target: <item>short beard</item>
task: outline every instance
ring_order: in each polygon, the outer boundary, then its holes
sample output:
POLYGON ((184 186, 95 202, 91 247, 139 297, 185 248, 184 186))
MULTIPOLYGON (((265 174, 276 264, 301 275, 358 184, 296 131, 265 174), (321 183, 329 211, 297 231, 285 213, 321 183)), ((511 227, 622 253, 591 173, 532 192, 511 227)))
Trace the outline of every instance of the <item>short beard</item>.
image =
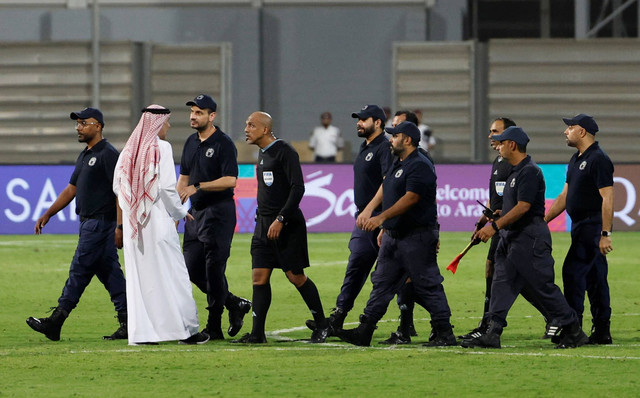
POLYGON ((373 126, 369 128, 364 128, 364 130, 362 133, 359 131, 357 132, 358 136, 359 137, 363 138, 367 138, 371 136, 375 131, 375 126, 373 126))
POLYGON ((199 132, 202 132, 206 130, 209 126, 209 122, 208 122, 201 126, 199 125, 200 126, 191 127, 195 130, 199 132))

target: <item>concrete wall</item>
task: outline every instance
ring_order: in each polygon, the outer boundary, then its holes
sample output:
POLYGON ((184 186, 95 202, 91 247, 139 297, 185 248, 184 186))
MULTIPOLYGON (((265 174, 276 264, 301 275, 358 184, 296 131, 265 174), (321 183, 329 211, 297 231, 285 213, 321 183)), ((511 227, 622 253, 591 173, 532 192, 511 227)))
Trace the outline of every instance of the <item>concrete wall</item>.
MULTIPOLYGON (((465 0, 440 1, 428 12, 424 5, 385 5, 317 6, 289 5, 254 7, 247 6, 135 7, 118 6, 100 7, 101 40, 146 41, 175 44, 180 43, 232 42, 232 78, 231 131, 226 131, 234 138, 241 138, 246 116, 254 110, 261 109, 271 113, 274 118, 276 134, 287 140, 305 140, 313 127, 318 124, 320 113, 327 110, 333 113, 335 123, 356 150, 359 143, 350 114, 366 103, 375 103, 385 106, 391 105, 391 44, 395 41, 452 40, 460 40, 465 0)), ((91 38, 91 9, 38 8, 32 7, 18 8, 0 7, 0 42, 89 40, 91 38)), ((173 124, 177 134, 181 124, 176 119, 173 124)))

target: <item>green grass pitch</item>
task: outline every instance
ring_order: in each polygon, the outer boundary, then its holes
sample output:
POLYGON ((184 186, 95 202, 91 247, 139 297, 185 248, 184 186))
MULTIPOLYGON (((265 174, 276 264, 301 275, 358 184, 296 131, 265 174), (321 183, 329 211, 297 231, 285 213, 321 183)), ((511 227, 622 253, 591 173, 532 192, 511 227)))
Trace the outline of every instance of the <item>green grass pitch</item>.
MULTIPOLYGON (((240 346, 223 341, 193 347, 164 342, 157 346, 128 346, 125 341, 103 341, 101 337, 117 329, 113 307, 103 286, 95 278, 63 327, 61 342, 52 342, 30 329, 24 321, 29 316, 44 317, 50 306, 56 306, 78 238, 72 235, 0 236, 0 397, 108 397, 153 396, 157 397, 252 396, 311 397, 319 396, 382 397, 393 395, 400 397, 439 396, 443 397, 550 396, 575 397, 636 397, 640 395, 640 319, 639 232, 614 233, 614 251, 609 257, 609 281, 612 293, 612 346, 592 346, 556 351, 548 340, 541 339, 545 323, 535 309, 519 297, 509 315, 509 327, 504 330, 501 350, 422 347, 430 331, 428 312, 416 306, 416 327, 419 335, 410 346, 389 347, 377 344, 397 328, 398 309, 394 301, 376 330, 371 348, 354 347, 331 337, 326 344, 314 345, 304 342, 310 335, 303 322, 311 316, 295 289, 278 270, 272 276, 273 300, 267 321, 268 345, 240 346)), ((467 243, 470 233, 442 233, 439 261, 457 335, 468 331, 478 324, 483 304, 485 244, 473 248, 462 261, 455 276, 444 268, 467 243)), ((334 305, 344 274, 349 234, 309 234, 309 247, 312 266, 306 271, 318 286, 327 314, 334 305)), ((251 299, 250 234, 236 234, 227 271, 230 288, 235 294, 251 299)), ((561 265, 569 243, 568 233, 554 233, 553 237, 557 284, 561 285, 561 265)), ((368 282, 345 322, 355 325, 372 288, 368 282)), ((202 322, 206 321, 204 294, 194 291, 202 322)), ((590 313, 585 313, 585 329, 590 328, 590 313)), ((240 334, 250 330, 250 316, 240 334)))

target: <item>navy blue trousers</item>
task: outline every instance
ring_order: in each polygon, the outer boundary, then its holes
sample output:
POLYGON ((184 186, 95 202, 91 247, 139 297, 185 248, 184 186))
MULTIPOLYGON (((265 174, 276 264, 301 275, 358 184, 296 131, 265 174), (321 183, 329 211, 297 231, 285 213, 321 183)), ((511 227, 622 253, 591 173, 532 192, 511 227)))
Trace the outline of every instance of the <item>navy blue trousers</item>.
MULTIPOLYGON (((544 307, 537 297, 537 296, 531 286, 526 282, 522 287, 520 294, 538 310, 547 322, 550 320, 548 312, 544 307)), ((492 267, 495 268, 495 255, 501 235, 497 234, 491 238, 489 251, 487 257, 492 263, 492 267)), ((488 285, 485 295, 485 312, 488 312, 489 303, 492 293, 492 285, 493 275, 491 281, 488 285)))
POLYGON ((70 313, 77 305, 81 296, 95 274, 108 292, 117 312, 127 311, 126 296, 126 283, 123 272, 119 263, 114 234, 117 222, 90 219, 81 222, 79 228, 79 241, 70 268, 68 277, 57 305, 70 313))
POLYGON ((360 229, 354 226, 349 243, 350 256, 349 257, 341 290, 336 301, 336 307, 349 311, 353 308, 355 300, 361 291, 377 259, 379 248, 377 242, 378 229, 372 232, 368 232, 360 229))
POLYGON ((196 220, 186 222, 183 245, 183 253, 191 281, 207 296, 208 308, 211 314, 222 314, 225 302, 229 293, 227 280, 225 273, 236 223, 236 215, 235 202, 231 199, 200 210, 191 209, 191 213, 196 220))
POLYGON ((508 312, 525 284, 530 285, 530 292, 543 307, 547 311, 548 321, 555 325, 565 326, 577 321, 577 314, 568 304, 560 289, 554 282, 554 260, 551 254, 551 236, 547 225, 541 217, 535 219, 522 230, 516 231, 500 230, 501 238, 496 251, 494 275, 489 310, 490 319, 494 319, 504 326, 507 324, 506 320, 508 312))
POLYGON ((415 301, 429 312, 432 321, 436 323, 440 322, 448 324, 451 314, 442 282, 443 278, 438 267, 436 250, 439 237, 439 230, 435 226, 433 230, 422 231, 413 233, 401 238, 395 239, 386 234, 383 236, 378 258, 378 264, 371 277, 373 284, 373 288, 365 309, 364 314, 373 321, 377 322, 383 317, 387 310, 389 303, 410 276, 413 283, 415 294, 415 301))
POLYGON ((569 304, 576 312, 581 320, 584 310, 585 290, 588 294, 592 315, 594 323, 609 321, 611 316, 610 297, 610 292, 607 279, 608 271, 608 264, 605 256, 600 253, 599 244, 601 236, 601 217, 597 216, 573 224, 571 232, 572 242, 563 264, 563 279, 564 293, 569 304))

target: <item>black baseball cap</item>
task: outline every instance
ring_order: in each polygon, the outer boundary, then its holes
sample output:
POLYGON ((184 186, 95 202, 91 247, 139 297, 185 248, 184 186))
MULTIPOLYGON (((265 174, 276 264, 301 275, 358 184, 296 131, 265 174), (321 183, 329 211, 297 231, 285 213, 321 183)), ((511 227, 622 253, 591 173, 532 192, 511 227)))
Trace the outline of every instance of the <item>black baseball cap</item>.
POLYGON ((394 127, 389 127, 385 128, 385 132, 394 135, 400 133, 404 134, 407 136, 411 137, 413 143, 416 145, 419 143, 421 135, 419 128, 412 122, 407 121, 403 121, 394 127))
POLYGON ((352 113, 352 118, 357 118, 363 120, 365 120, 371 117, 375 120, 380 119, 384 125, 386 122, 386 116, 383 110, 379 106, 375 105, 366 105, 358 112, 352 113))
POLYGON ((213 112, 216 112, 217 108, 217 104, 210 95, 202 94, 195 97, 193 101, 189 101, 185 104, 188 106, 196 106, 202 109, 209 109, 213 112))
POLYGON ((584 129, 591 134, 595 135, 599 130, 598 126, 592 116, 582 113, 572 118, 561 118, 567 126, 578 125, 584 129))
POLYGON ((72 120, 85 119, 93 118, 97 120, 101 125, 104 125, 103 116, 102 112, 99 109, 87 107, 81 111, 75 112, 70 112, 70 117, 72 120))
POLYGON ((501 134, 492 136, 491 139, 495 141, 499 141, 500 142, 506 140, 510 140, 515 142, 519 145, 526 145, 530 140, 528 136, 523 129, 517 126, 511 126, 504 130, 501 134))

